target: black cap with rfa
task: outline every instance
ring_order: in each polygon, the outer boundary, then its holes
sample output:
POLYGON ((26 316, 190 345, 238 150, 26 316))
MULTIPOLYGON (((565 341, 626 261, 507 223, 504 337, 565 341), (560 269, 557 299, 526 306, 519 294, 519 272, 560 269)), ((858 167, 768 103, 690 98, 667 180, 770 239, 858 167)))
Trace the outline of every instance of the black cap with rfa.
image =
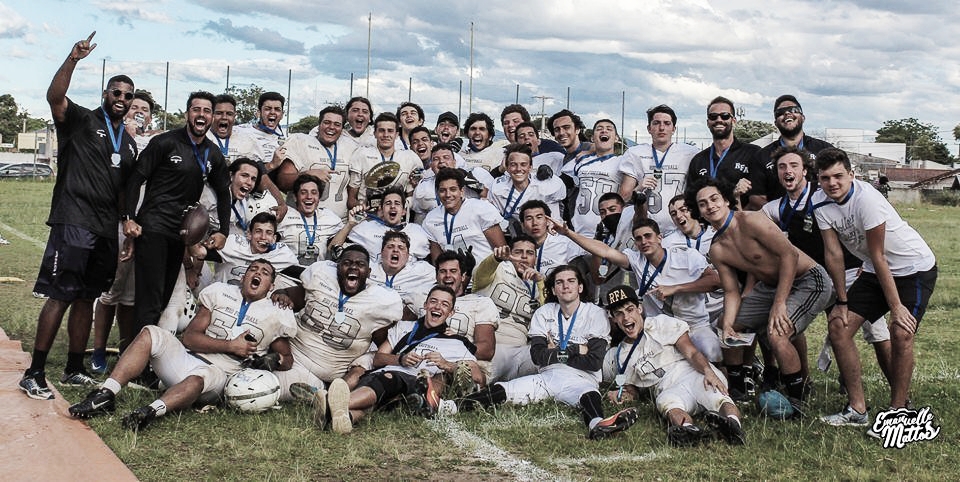
POLYGON ((604 298, 604 305, 609 310, 615 309, 624 303, 629 301, 639 305, 640 301, 636 293, 635 289, 628 285, 620 285, 609 290, 604 298))

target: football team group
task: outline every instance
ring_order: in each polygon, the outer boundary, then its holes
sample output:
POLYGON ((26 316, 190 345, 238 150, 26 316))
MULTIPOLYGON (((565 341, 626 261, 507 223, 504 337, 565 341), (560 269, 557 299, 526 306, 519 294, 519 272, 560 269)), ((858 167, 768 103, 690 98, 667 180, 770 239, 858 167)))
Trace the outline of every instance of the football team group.
POLYGON ((543 125, 552 138, 543 138, 524 107, 510 104, 499 114, 505 140, 494 140, 494 120, 485 113, 471 113, 462 125, 452 112, 441 113, 432 132, 419 105, 409 102, 375 116, 371 101, 359 96, 321 110, 313 132, 287 135, 281 127, 285 97, 270 91, 259 96, 257 120, 235 126, 237 102, 231 95, 193 92, 186 101, 185 126, 165 132, 151 131, 154 101, 123 74, 110 79, 96 109, 81 108, 66 96, 75 66, 96 47, 92 35, 74 45, 46 91, 59 141, 58 171, 48 221, 51 230, 34 290, 47 298, 38 318, 32 362, 18 385, 31 399, 53 399, 45 374, 46 360, 64 315, 68 318, 69 347, 62 385, 90 385, 91 394, 68 409, 78 419, 115 411, 117 395, 126 385, 161 390, 156 400, 123 416, 122 425, 137 431, 167 413, 199 403, 217 403, 239 372, 262 378, 274 389, 232 398, 231 403, 310 402, 317 425, 344 434, 377 410, 406 409, 431 418, 508 403, 522 405, 552 399, 579 410, 589 439, 603 438, 627 429, 638 420, 637 402, 648 396, 666 422, 668 443, 686 447, 716 437, 737 445, 747 441, 737 404, 759 401, 763 413, 778 418, 804 416, 811 387, 806 327, 822 312, 829 326, 816 364, 825 371, 835 357, 849 404, 819 418, 829 425, 870 425, 855 335, 862 330, 890 387, 889 407, 907 407, 914 362, 913 341, 938 276, 934 254, 871 183, 856 179, 847 153, 803 132, 803 108, 792 94, 777 97, 772 110, 780 137, 764 148, 736 140, 734 102, 718 96, 705 109, 712 142, 706 150, 673 141, 678 116, 665 104, 647 110, 649 142, 623 149, 613 120, 596 120, 589 140, 581 117, 564 108, 543 125), (119 330, 120 359, 108 364, 107 341, 115 319, 119 330), (83 359, 92 331, 94 340, 89 366, 83 359))

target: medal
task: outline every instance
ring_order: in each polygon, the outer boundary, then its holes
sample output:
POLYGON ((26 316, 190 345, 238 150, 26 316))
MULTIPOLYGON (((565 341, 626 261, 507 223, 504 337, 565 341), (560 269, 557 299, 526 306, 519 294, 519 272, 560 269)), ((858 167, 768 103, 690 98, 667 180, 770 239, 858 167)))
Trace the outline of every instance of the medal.
POLYGON ((112 164, 114 167, 118 167, 120 165, 121 161, 121 155, 116 152, 111 155, 111 160, 112 164))
POLYGON ((528 308, 529 306, 531 312, 536 311, 540 306, 539 302, 538 301, 534 299, 530 299, 528 302, 528 308))
POLYGON ((452 244, 445 244, 444 246, 444 250, 447 251, 451 251, 456 252, 456 249, 454 245, 452 244))
POLYGON ((345 321, 345 313, 341 311, 339 311, 335 313, 335 321, 339 324, 343 324, 345 321))
POLYGON ((607 265, 605 264, 601 264, 598 268, 598 273, 600 277, 606 277, 608 273, 609 269, 607 265))
POLYGON ((653 175, 655 179, 659 180, 662 178, 663 174, 663 170, 659 168, 655 168, 653 172, 653 175))
POLYGON ((499 224, 503 232, 507 232, 510 224, 509 220, 505 218, 499 224))
POLYGON ((561 363, 566 364, 568 360, 569 356, 566 351, 567 350, 563 350, 559 352, 558 353, 558 361, 561 363))
POLYGON ((621 373, 616 375, 615 380, 615 382, 619 388, 626 384, 626 375, 621 373))
POLYGON ((803 230, 808 233, 812 232, 813 225, 813 221, 812 217, 808 214, 804 219, 803 226, 803 230))

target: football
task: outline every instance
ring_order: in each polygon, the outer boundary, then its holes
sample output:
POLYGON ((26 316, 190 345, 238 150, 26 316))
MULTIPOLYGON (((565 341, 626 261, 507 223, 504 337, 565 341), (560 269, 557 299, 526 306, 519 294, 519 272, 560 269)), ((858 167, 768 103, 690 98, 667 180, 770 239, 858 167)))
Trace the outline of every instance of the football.
POLYGON ((781 420, 788 419, 794 415, 794 410, 789 400, 779 392, 775 390, 770 390, 760 394, 758 398, 758 403, 761 413, 768 417, 781 420))
POLYGON ((277 376, 270 371, 247 368, 237 372, 228 378, 223 393, 224 400, 227 405, 241 412, 256 413, 265 411, 277 405, 280 395, 280 382, 277 376))
POLYGON ((185 245, 190 246, 199 243, 206 236, 210 226, 209 218, 206 209, 199 204, 196 204, 186 209, 182 220, 179 234, 185 245))

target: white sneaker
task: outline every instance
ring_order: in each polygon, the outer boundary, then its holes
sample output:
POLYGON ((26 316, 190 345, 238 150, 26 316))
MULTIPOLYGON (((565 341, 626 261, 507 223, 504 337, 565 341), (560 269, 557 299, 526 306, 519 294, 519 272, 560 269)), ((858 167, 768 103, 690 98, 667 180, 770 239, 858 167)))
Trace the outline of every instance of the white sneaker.
POLYGON ((848 405, 840 413, 820 417, 821 421, 830 425, 837 426, 867 426, 869 417, 867 412, 861 413, 857 412, 848 405))
POLYGON ((437 411, 437 416, 442 417, 450 416, 455 415, 459 412, 456 403, 452 400, 445 400, 441 399, 438 406, 437 411))
POLYGON ((352 430, 352 422, 350 418, 349 404, 350 394, 350 390, 346 382, 342 379, 338 378, 331 383, 327 394, 327 408, 331 415, 331 424, 334 432, 342 434, 350 433, 352 430))

